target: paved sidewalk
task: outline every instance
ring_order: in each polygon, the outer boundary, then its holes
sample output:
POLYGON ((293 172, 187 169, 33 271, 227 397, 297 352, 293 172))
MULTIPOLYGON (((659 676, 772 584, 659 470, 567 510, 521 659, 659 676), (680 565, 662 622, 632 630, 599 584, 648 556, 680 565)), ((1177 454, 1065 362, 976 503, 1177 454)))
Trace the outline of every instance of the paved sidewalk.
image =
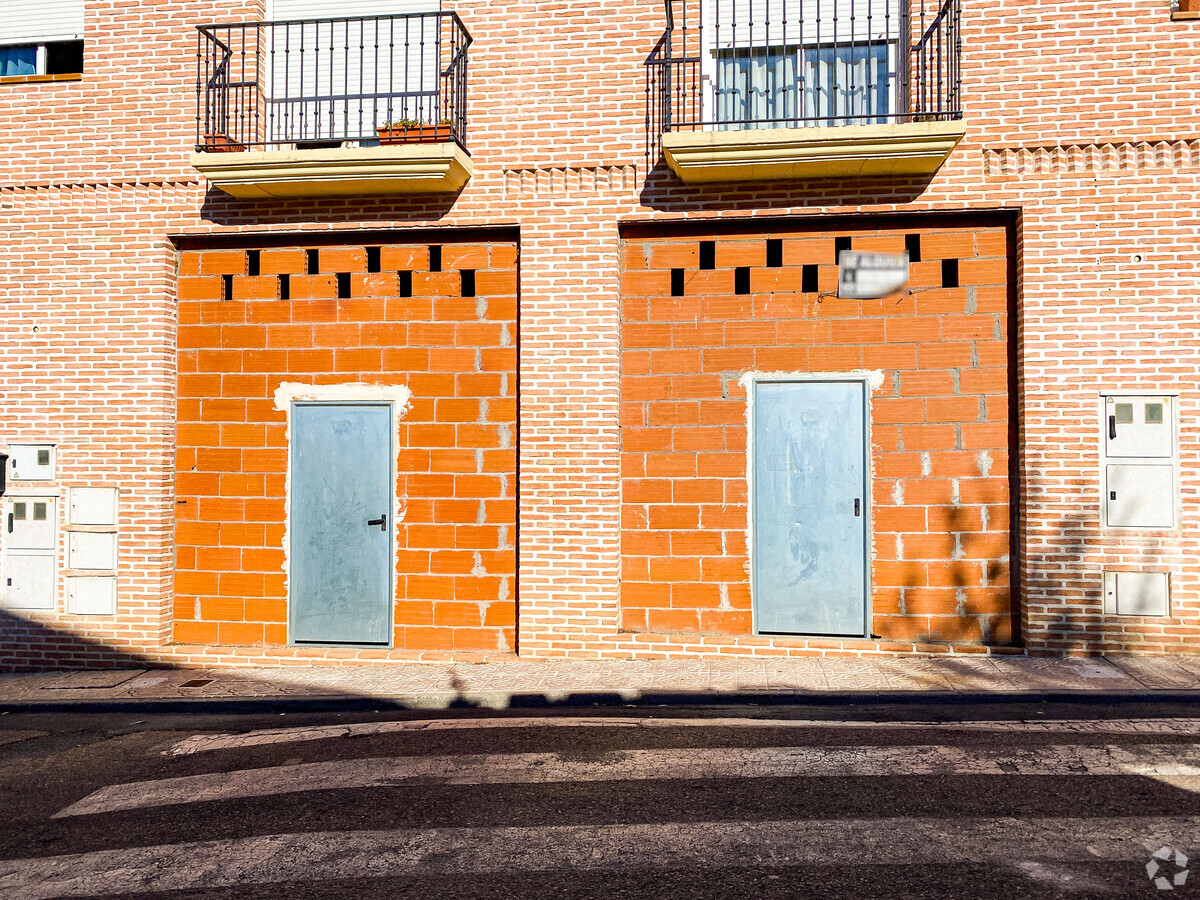
POLYGON ((453 705, 504 708, 511 706, 731 702, 823 702, 851 696, 863 699, 901 697, 954 698, 1020 696, 1140 697, 1193 696, 1200 702, 1200 657, 1055 659, 1015 657, 955 659, 954 657, 861 659, 700 659, 589 661, 520 661, 477 664, 397 664, 343 668, 314 667, 204 670, 162 669, 109 670, 0 675, 0 709, 50 705, 78 706, 176 701, 230 701, 378 701, 409 708, 443 708, 453 705))

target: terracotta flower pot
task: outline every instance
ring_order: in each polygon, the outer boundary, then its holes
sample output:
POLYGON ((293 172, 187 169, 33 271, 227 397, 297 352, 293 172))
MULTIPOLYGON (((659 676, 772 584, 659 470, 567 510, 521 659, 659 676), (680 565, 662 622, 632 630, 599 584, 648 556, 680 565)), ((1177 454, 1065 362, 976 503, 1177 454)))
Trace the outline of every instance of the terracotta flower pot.
POLYGON ((246 149, 245 145, 232 139, 228 135, 219 133, 204 134, 203 145, 205 152, 240 152, 246 149))
POLYGON ((426 125, 404 127, 400 126, 392 127, 379 127, 377 131, 380 143, 384 145, 420 142, 444 142, 452 139, 452 130, 449 124, 426 125))

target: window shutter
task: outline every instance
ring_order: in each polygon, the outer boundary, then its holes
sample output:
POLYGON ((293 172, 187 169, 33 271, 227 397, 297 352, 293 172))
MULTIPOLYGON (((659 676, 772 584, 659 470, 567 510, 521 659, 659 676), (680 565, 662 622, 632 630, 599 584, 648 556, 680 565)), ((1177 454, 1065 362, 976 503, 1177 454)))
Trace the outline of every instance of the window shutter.
POLYGON ((269 20, 319 19, 337 17, 388 15, 439 11, 441 0, 274 0, 268 3, 268 16, 269 20))
POLYGON ((0 15, 0 45, 39 43, 54 41, 81 40, 83 36, 84 20, 84 0, 2 0, 3 11, 0 15))

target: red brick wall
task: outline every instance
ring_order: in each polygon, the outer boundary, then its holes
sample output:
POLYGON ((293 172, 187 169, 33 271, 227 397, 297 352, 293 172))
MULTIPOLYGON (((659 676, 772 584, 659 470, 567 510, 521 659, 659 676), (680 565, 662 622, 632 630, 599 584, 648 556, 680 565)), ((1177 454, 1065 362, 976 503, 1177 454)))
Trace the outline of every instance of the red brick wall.
MULTIPOLYGON (((684 186, 645 152, 645 58, 664 31, 662 4, 641 0, 569 8, 549 0, 481 0, 457 8, 471 34, 468 139, 475 173, 460 195, 238 201, 210 188, 188 162, 195 131, 196 24, 261 20, 263 0, 110 0, 85 6, 86 70, 82 81, 0 88, 0 211, 9 230, 0 246, 2 448, 20 441, 58 444, 60 502, 70 486, 113 484, 122 490, 117 615, 74 617, 65 611, 63 581, 56 610, 0 615, 0 666, 82 664, 126 654, 184 664, 284 664, 321 655, 312 649, 173 646, 176 253, 170 237, 272 232, 354 241, 359 230, 512 226, 521 233, 520 653, 531 656, 615 656, 912 651, 914 644, 796 641, 722 634, 620 632, 620 227, 622 223, 712 220, 714 229, 767 214, 810 227, 825 217, 884 214, 1007 209, 1018 218, 1019 385, 1023 639, 1030 652, 1196 653, 1200 644, 1200 368, 1200 327, 1194 271, 1200 199, 1200 121, 1193 88, 1200 76, 1197 22, 1171 22, 1168 0, 1035 0, 963 5, 963 92, 967 135, 934 178, 684 186), (1171 531, 1116 531, 1099 527, 1098 396, 1101 391, 1179 392, 1182 503, 1180 527, 1171 531), (1100 572, 1104 569, 1171 572, 1172 615, 1166 619, 1103 615, 1100 572)), ((356 659, 385 659, 390 654, 363 650, 356 659)))
POLYGON ((631 631, 750 634, 752 626, 747 562, 746 391, 737 381, 746 371, 814 373, 879 372, 883 381, 870 398, 873 632, 890 641, 1007 643, 1013 638, 1010 565, 1010 298, 1006 230, 1003 226, 837 231, 710 232, 630 238, 625 245, 622 306, 622 628, 631 631), (919 235, 921 261, 912 263, 909 290, 878 300, 838 299, 835 238, 848 235, 857 250, 903 252, 907 235, 919 235), (766 267, 766 238, 782 239, 782 267, 766 267), (699 270, 699 241, 715 241, 715 269, 699 270), (943 259, 959 259, 959 287, 943 287, 943 259), (750 295, 735 295, 735 267, 750 267, 750 295), (802 291, 804 266, 817 266, 817 292, 802 291), (672 296, 672 269, 684 269, 684 295, 672 296))
POLYGON ((287 595, 284 562, 287 419, 272 400, 280 382, 404 384, 413 392, 410 407, 400 420, 397 491, 405 512, 397 528, 396 648, 408 650, 510 650, 515 647, 516 247, 511 241, 442 244, 442 271, 430 271, 429 244, 381 242, 379 273, 369 273, 364 243, 317 245, 319 274, 308 274, 305 246, 261 247, 259 276, 248 275, 247 249, 189 249, 182 253, 179 295, 175 639, 184 643, 286 645, 287 595), (476 296, 461 296, 461 270, 475 270, 476 296), (350 296, 338 299, 337 272, 350 275, 350 296), (400 270, 412 272, 412 297, 401 297, 400 270), (289 278, 290 300, 280 300, 280 274, 289 278), (229 275, 232 297, 223 296, 229 275))

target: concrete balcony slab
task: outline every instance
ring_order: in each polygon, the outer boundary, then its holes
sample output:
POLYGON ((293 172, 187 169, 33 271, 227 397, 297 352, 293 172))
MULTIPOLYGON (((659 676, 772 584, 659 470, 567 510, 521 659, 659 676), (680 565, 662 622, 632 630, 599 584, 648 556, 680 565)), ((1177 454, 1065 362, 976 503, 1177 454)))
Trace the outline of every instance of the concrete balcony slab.
POLYGON ((234 197, 246 199, 437 193, 453 193, 461 189, 474 172, 470 156, 455 142, 434 143, 417 143, 358 148, 224 152, 197 152, 192 154, 191 163, 213 186, 234 197))
POLYGON ((661 137, 668 166, 686 183, 817 179, 822 178, 870 178, 932 174, 938 170, 965 134, 964 121, 823 127, 777 128, 716 131, 668 132, 661 137))

